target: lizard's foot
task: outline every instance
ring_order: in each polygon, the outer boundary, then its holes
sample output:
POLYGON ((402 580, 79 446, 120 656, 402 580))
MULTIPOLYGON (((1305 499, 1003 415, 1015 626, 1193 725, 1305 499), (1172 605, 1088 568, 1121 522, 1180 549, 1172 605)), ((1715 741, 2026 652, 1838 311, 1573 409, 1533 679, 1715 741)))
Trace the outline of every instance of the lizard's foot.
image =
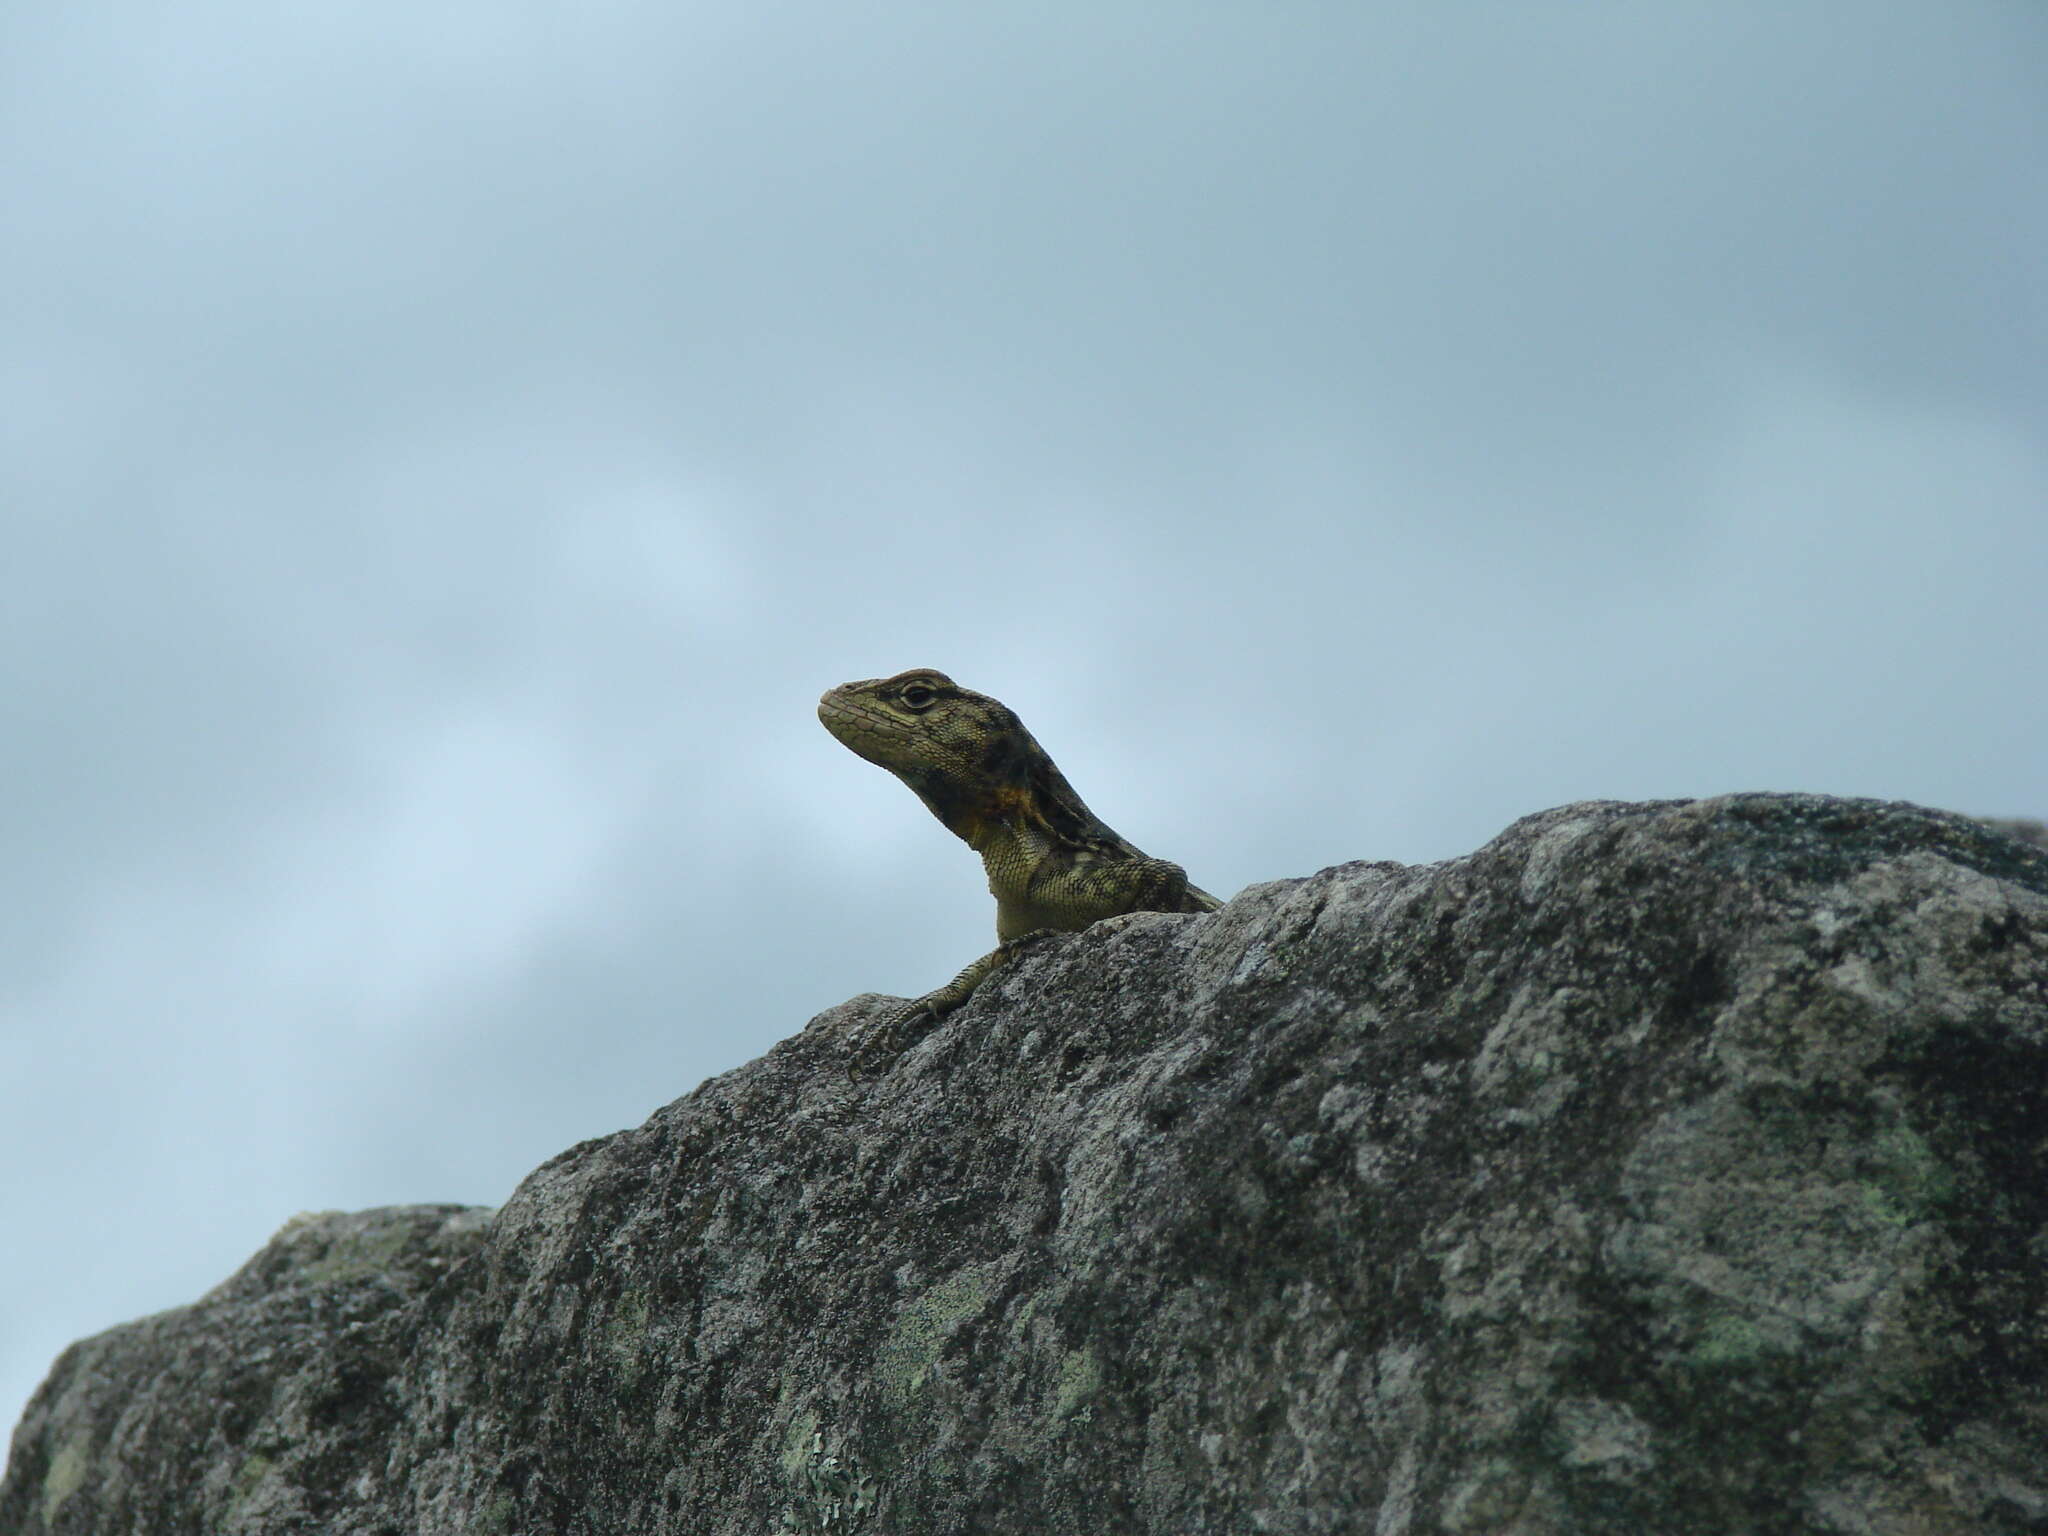
POLYGON ((988 976, 1007 963, 1023 948, 1060 932, 1051 928, 1038 930, 1001 942, 997 948, 962 970, 949 984, 912 1001, 874 1026, 857 1040, 848 1056, 847 1071, 850 1078, 857 1081, 885 1070, 939 1020, 964 1004, 988 976), (880 1070, 873 1074, 867 1070, 871 1065, 880 1070), (925 1028, 913 1031, 921 1022, 925 1028))
POLYGON ((1001 942, 995 952, 988 958, 998 965, 1006 963, 1023 949, 1049 938, 1061 936, 1063 930, 1052 928, 1041 928, 1001 942))
POLYGON ((863 1081, 885 1072, 926 1030, 915 1028, 922 1023, 927 1029, 958 1002, 947 1003, 945 993, 951 989, 942 989, 911 1002, 885 1017, 865 1031, 853 1042, 846 1061, 847 1076, 854 1081, 863 1081))

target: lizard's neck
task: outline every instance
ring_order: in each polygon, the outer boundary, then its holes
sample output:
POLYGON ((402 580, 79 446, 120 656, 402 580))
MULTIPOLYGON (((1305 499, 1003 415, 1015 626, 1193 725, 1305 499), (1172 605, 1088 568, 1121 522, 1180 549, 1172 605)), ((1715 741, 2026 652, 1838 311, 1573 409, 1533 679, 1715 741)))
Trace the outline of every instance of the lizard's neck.
POLYGON ((990 850, 1019 841, 1024 829, 1044 823, 1035 805, 1032 790, 1025 786, 963 785, 956 777, 934 774, 915 776, 904 774, 905 780, 938 820, 985 859, 990 850))
POLYGON ((949 827, 987 861, 992 856, 1043 841, 1045 820, 1028 788, 1000 788, 987 791, 977 797, 959 822, 948 821, 949 827))
POLYGON ((1032 805, 998 805, 978 823, 967 840, 981 858, 991 894, 997 898, 998 935, 1006 939, 1049 924, 1030 907, 1029 894, 1034 876, 1043 873, 1055 854, 1056 842, 1032 805))

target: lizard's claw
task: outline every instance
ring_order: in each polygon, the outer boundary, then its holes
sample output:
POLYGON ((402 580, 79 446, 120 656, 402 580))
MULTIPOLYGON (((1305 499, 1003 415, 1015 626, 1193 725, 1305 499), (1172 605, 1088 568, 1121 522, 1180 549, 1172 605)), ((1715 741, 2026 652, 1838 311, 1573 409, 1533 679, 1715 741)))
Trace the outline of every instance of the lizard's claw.
POLYGON ((943 1012, 933 1004, 931 995, 913 1001, 885 1017, 859 1036, 854 1042, 847 1058, 846 1071, 852 1081, 866 1081, 872 1074, 865 1069, 872 1064, 886 1070, 908 1047, 908 1031, 921 1020, 934 1024, 943 1012))
POLYGON ((1002 941, 997 948, 967 967, 948 985, 916 999, 879 1022, 856 1042, 848 1058, 847 1073, 855 1081, 865 1080, 863 1068, 870 1060, 892 1063, 908 1048, 910 1043, 945 1016, 964 1004, 986 977, 1010 962, 1021 949, 1058 934, 1060 930, 1045 928, 1002 941), (911 1032, 921 1021, 925 1028, 911 1032))
POLYGON ((998 963, 1006 963, 1023 949, 1046 939, 1060 936, 1062 930, 1051 928, 1041 928, 1001 942, 993 958, 999 957, 998 963))

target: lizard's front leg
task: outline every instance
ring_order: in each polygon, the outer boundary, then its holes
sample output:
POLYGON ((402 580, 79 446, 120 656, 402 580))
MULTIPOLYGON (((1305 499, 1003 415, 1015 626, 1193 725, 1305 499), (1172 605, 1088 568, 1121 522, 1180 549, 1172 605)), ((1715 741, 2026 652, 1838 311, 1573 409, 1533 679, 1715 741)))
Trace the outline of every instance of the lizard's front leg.
POLYGON ((987 978, 1010 961, 1022 948, 1061 932, 1047 927, 1007 940, 960 971, 951 982, 906 1004, 869 1030, 855 1045, 848 1062, 848 1075, 858 1078, 868 1075, 862 1068, 893 1062, 912 1043, 908 1031, 921 1020, 931 1024, 963 1005, 987 978))

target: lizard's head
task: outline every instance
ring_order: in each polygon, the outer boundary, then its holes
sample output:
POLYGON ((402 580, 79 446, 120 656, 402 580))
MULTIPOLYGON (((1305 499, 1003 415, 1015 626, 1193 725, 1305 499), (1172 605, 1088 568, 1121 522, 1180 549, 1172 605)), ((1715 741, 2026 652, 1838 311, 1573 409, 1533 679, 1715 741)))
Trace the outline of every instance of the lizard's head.
POLYGON ((896 774, 949 826, 969 811, 994 809, 990 802, 997 791, 1018 789, 1026 783, 1036 747, 1015 714, 996 700, 957 686, 945 673, 919 667, 888 678, 846 683, 821 697, 818 716, 827 729, 855 754, 896 774))

